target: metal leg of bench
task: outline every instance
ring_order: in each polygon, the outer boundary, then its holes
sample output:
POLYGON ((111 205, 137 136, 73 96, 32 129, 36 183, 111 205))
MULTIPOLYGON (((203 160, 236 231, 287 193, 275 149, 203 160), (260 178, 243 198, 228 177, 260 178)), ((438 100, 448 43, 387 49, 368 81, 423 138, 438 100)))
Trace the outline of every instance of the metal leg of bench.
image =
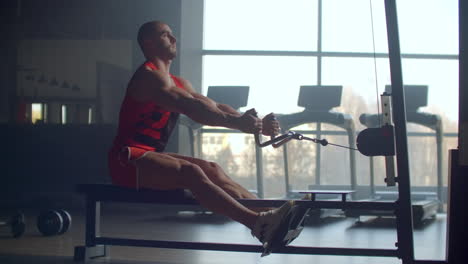
POLYGON ((74 250, 74 261, 79 262, 85 262, 88 260, 99 257, 105 257, 107 254, 107 247, 104 245, 98 245, 90 247, 82 246, 76 246, 74 250))
POLYGON ((75 247, 74 258, 75 261, 85 261, 93 258, 106 256, 107 249, 105 245, 96 245, 96 237, 100 237, 100 202, 93 199, 87 196, 86 203, 86 212, 85 235, 85 246, 79 246, 75 247))
POLYGON ((85 242, 87 247, 94 246, 95 246, 95 238, 100 235, 100 202, 88 197, 86 203, 86 231, 85 242))

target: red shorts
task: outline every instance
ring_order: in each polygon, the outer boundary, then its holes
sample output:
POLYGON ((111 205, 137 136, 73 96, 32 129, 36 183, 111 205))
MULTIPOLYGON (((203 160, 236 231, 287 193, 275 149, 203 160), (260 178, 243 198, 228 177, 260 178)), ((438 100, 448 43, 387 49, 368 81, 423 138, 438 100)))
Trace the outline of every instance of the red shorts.
POLYGON ((134 161, 142 157, 151 150, 144 149, 136 147, 126 146, 120 148, 115 147, 111 149, 108 155, 108 162, 109 170, 113 185, 114 184, 120 186, 132 188, 138 188, 138 172, 136 167, 134 161))

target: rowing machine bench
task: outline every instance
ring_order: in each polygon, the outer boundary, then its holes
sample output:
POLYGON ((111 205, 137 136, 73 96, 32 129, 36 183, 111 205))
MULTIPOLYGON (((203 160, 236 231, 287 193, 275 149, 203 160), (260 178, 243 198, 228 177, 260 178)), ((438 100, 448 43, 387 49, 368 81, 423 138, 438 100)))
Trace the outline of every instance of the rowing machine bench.
MULTIPOLYGON (((116 245, 139 246, 145 245, 153 241, 148 241, 100 237, 100 211, 101 213, 100 202, 143 203, 162 204, 173 204, 198 205, 192 194, 187 190, 180 189, 165 191, 157 191, 145 189, 140 190, 116 186, 109 184, 78 184, 76 190, 77 192, 85 195, 86 201, 85 240, 85 245, 75 247, 74 256, 74 261, 84 261, 93 258, 106 256, 106 245, 116 245)), ((154 241, 156 247, 158 241, 154 241)))
MULTIPOLYGON (((141 240, 100 236, 100 202, 145 203, 199 205, 187 191, 181 189, 172 191, 137 190, 115 186, 108 184, 83 184, 77 186, 77 191, 86 196, 86 214, 85 245, 75 247, 74 261, 85 261, 94 258, 107 256, 106 246, 129 246, 162 248, 244 252, 258 253, 266 252, 262 245, 239 244, 175 241, 153 240, 141 240)), ((275 249, 275 253, 290 254, 308 254, 366 256, 390 256, 395 257, 400 253, 395 249, 371 249, 349 248, 303 247, 289 246, 275 249)), ((304 208, 312 208, 362 209, 371 208, 384 210, 395 211, 397 203, 373 202, 356 202, 343 199, 341 201, 299 200, 294 201, 304 208)), ((242 204, 248 207, 279 207, 288 200, 250 199, 238 199, 242 204)), ((289 229, 286 235, 291 231, 300 230, 300 227, 296 229, 289 229)), ((317 195, 321 191, 315 191, 317 195)))
MULTIPOLYGON (((141 203, 183 205, 200 205, 194 198, 190 191, 182 189, 166 191, 159 191, 144 189, 139 190, 111 185, 112 184, 81 184, 76 187, 78 192, 86 195, 85 246, 75 246, 74 255, 74 261, 85 261, 94 258, 101 257, 105 257, 107 254, 106 246, 128 246, 184 249, 207 250, 248 252, 262 252, 266 255, 270 253, 273 248, 266 249, 261 245, 232 244, 178 241, 148 240, 142 240, 100 236, 100 202, 141 203)), ((302 206, 296 207, 293 219, 289 224, 288 230, 284 230, 284 236, 277 243, 286 245, 299 235, 302 229, 300 225, 308 209, 302 206)), ((278 207, 284 204, 288 200, 246 199, 239 199, 238 201, 246 206, 273 207, 278 207)), ((277 249, 275 245, 275 252, 285 252, 285 249, 277 249)))

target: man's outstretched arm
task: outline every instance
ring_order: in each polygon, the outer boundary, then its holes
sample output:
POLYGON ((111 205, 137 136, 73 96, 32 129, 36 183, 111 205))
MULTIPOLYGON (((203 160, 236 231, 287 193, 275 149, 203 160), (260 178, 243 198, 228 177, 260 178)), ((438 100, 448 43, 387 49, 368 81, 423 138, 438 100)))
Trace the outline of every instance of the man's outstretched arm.
MULTIPOLYGON (((269 136, 278 134, 280 131, 280 125, 273 113, 271 113, 262 118, 262 134, 269 136)), ((183 86, 187 87, 191 91, 192 95, 196 97, 199 96, 203 99, 209 100, 216 104, 217 108, 226 113, 236 116, 241 116, 241 113, 240 113, 229 105, 216 102, 207 97, 195 92, 193 89, 191 84, 187 81, 181 78, 178 79, 185 85, 183 86)), ((257 116, 256 112, 249 110, 256 116, 257 116)))
POLYGON ((207 97, 195 92, 188 81, 179 78, 186 89, 181 89, 172 84, 169 78, 159 71, 153 71, 146 69, 142 73, 140 77, 136 82, 137 85, 144 88, 150 95, 150 97, 163 107, 171 111, 182 113, 186 115, 195 121, 205 125, 216 126, 220 126, 228 128, 237 129, 247 133, 257 133, 261 132, 262 126, 262 120, 255 116, 255 110, 250 110, 242 115, 228 106, 219 104, 207 97))

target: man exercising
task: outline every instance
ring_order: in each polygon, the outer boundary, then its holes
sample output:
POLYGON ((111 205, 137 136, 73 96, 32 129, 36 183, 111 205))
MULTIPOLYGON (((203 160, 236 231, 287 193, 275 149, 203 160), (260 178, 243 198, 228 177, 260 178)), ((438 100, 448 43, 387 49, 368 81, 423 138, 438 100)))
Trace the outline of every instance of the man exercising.
POLYGON ((246 133, 261 133, 268 136, 279 133, 279 124, 271 114, 262 119, 258 118, 253 108, 241 114, 229 106, 218 103, 194 91, 191 84, 183 78, 170 74, 170 66, 177 53, 176 40, 169 26, 161 21, 152 21, 141 25, 138 34, 138 42, 147 61, 136 70, 130 81, 120 111, 118 132, 109 154, 109 165, 112 182, 117 185, 134 188, 144 188, 157 190, 188 189, 202 206, 216 213, 227 216, 243 224, 252 230, 252 235, 258 238, 264 246, 272 243, 274 239, 278 239, 278 232, 283 232, 294 215, 294 205, 291 201, 276 209, 260 212, 247 208, 235 199, 256 197, 226 175, 224 171, 215 163, 195 158, 164 152, 165 146, 176 123, 179 113, 185 114, 195 121, 205 125, 218 126, 239 130, 246 133))

